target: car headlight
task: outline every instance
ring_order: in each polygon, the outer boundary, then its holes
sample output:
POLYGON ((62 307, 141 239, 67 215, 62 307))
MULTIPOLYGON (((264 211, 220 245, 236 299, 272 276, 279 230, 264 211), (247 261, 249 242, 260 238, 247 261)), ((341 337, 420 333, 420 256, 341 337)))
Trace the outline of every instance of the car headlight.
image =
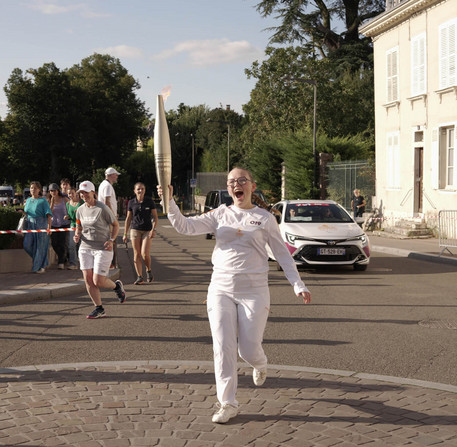
POLYGON ((361 241, 363 246, 367 246, 368 244, 368 239, 366 235, 364 234, 361 235, 356 238, 356 239, 361 241))
POLYGON ((286 232, 285 234, 286 240, 289 244, 294 245, 296 240, 301 239, 300 236, 294 235, 286 232))

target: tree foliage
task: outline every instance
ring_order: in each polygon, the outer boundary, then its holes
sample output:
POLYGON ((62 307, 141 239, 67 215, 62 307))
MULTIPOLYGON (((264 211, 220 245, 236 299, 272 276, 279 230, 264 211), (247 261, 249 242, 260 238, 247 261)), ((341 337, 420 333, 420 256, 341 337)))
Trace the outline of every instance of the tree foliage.
POLYGON ((117 59, 107 55, 95 54, 70 69, 61 71, 52 62, 37 69, 29 69, 25 73, 19 69, 14 69, 5 88, 10 111, 4 122, 4 131, 0 141, 1 158, 5 158, 11 169, 8 175, 9 180, 19 180, 24 183, 37 178, 44 184, 57 181, 63 177, 68 177, 74 181, 92 177, 95 170, 116 163, 121 165, 124 158, 134 151, 146 112, 144 104, 134 95, 139 86, 117 59))
POLYGON ((362 66, 366 67, 370 64, 371 46, 369 39, 361 37, 358 30, 362 22, 375 16, 384 11, 385 4, 384 0, 319 0, 311 2, 310 0, 263 0, 257 4, 257 9, 262 16, 266 17, 274 14, 281 22, 279 26, 272 29, 273 33, 271 43, 289 44, 298 43, 312 58, 323 58, 330 57, 338 60, 340 65, 342 61, 357 69, 362 66))
MULTIPOLYGON (((247 164, 251 170, 260 188, 269 191, 270 198, 273 202, 280 199, 282 171, 284 166, 286 176, 286 199, 297 199, 316 198, 318 193, 314 185, 315 177, 313 147, 313 136, 311 131, 301 131, 285 133, 263 141, 253 149, 247 164)), ((370 157, 371 144, 359 136, 337 137, 331 138, 321 133, 316 140, 316 154, 323 153, 333 154, 334 160, 366 159, 370 157)))

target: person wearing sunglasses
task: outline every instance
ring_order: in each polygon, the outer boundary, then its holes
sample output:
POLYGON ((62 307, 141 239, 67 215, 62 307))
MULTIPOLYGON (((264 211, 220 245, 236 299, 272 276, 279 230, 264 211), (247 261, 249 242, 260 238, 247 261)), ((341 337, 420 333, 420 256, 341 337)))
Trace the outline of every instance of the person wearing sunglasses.
MULTIPOLYGON (((267 358, 262 347, 262 340, 269 312, 270 298, 268 283, 268 275, 269 267, 266 246, 268 244, 297 295, 307 304, 311 302, 311 294, 301 279, 294 262, 281 237, 275 217, 266 210, 252 204, 252 194, 257 187, 249 170, 241 168, 235 168, 228 174, 227 187, 234 203, 230 206, 222 205, 206 214, 185 218, 172 198, 173 188, 169 184, 168 189, 170 198, 168 218, 173 226, 180 234, 197 235, 213 232, 216 236, 216 244, 212 255, 213 271, 207 297, 207 309, 213 341, 213 345, 217 398, 219 402, 219 410, 211 417, 214 423, 225 423, 238 414, 238 403, 236 396, 238 378, 237 373, 237 352, 244 361, 253 366, 253 381, 256 386, 262 386, 267 376, 267 358)), ((164 193, 160 184, 157 189, 160 198, 164 193)))

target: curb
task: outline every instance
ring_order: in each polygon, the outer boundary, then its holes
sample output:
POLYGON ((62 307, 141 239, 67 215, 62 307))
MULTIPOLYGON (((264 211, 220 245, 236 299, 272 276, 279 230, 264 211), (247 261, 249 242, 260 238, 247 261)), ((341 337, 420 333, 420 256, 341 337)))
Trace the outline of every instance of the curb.
POLYGON ((428 254, 421 253, 403 249, 398 249, 393 247, 377 246, 372 246, 371 249, 372 251, 390 254, 397 256, 404 257, 438 263, 452 265, 457 265, 457 258, 443 257, 438 255, 428 254))
MULTIPOLYGON (((104 367, 129 368, 146 365, 153 365, 161 367, 204 367, 213 371, 214 363, 210 361, 162 360, 139 360, 137 361, 116 361, 94 362, 69 363, 42 365, 32 365, 17 367, 6 367, 0 368, 0 374, 14 374, 19 372, 32 371, 47 371, 51 370, 55 371, 68 369, 91 368, 104 367)), ((267 369, 330 375, 344 377, 351 377, 363 380, 372 380, 393 383, 400 385, 406 385, 449 392, 457 394, 457 386, 453 385, 408 378, 381 375, 350 371, 318 368, 269 364, 267 369)), ((238 369, 245 368, 253 368, 246 363, 240 361, 237 365, 238 369)))

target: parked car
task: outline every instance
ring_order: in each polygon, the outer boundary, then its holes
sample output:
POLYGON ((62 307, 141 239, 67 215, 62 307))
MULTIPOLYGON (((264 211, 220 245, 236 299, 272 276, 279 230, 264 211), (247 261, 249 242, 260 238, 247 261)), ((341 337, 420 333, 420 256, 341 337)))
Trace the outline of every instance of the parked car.
POLYGON ((15 192, 13 187, 9 185, 2 185, 4 186, 0 186, 0 201, 1 205, 9 205, 13 203, 14 195, 15 197, 15 192))
MULTIPOLYGON (((204 208, 204 212, 207 212, 217 208, 223 204, 230 206, 233 202, 232 198, 226 189, 224 190, 215 190, 208 192, 205 202, 204 208)), ((266 200, 261 190, 256 190, 255 193, 264 203, 266 200)), ((206 236, 207 239, 211 239, 214 234, 208 233, 206 236)))
MULTIPOLYGON (((368 237, 345 209, 336 202, 328 200, 285 200, 273 205, 282 237, 295 261, 299 265, 313 266, 326 265, 352 265, 355 270, 366 270, 370 260, 370 245, 368 237)), ((273 254, 269 251, 270 258, 274 260, 273 254)))

